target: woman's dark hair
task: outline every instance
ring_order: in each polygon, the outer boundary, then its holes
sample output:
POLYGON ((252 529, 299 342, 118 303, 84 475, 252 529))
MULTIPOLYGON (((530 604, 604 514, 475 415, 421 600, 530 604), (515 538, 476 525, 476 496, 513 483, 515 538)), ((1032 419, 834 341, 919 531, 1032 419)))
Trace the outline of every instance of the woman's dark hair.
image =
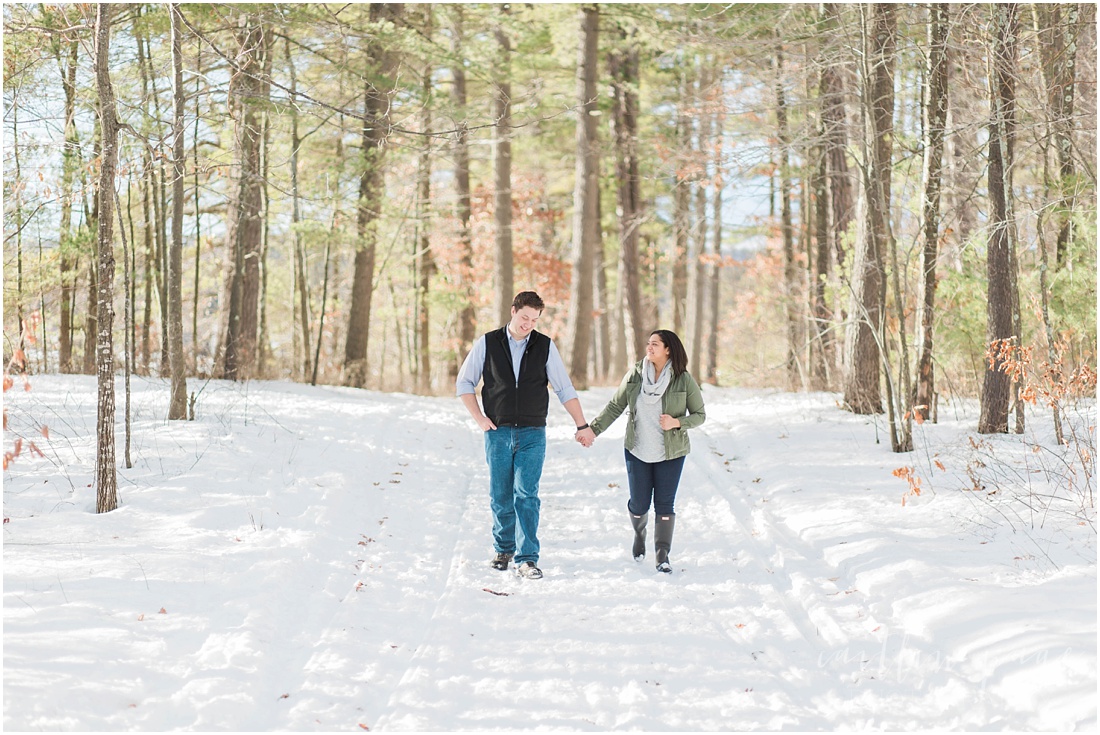
POLYGON ((544 310, 544 303, 542 298, 534 291, 523 291, 516 295, 513 302, 512 307, 517 312, 523 308, 530 307, 541 312, 544 310))
POLYGON ((688 360, 688 356, 684 347, 680 339, 675 332, 669 330, 660 329, 652 331, 650 336, 656 335, 662 342, 669 351, 669 358, 672 365, 674 377, 678 377, 687 371, 688 360))

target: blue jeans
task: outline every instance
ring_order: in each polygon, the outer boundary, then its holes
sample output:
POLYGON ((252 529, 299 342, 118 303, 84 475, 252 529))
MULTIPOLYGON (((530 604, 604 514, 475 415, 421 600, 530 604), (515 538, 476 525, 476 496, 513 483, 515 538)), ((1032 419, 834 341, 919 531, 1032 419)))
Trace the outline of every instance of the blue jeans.
POLYGON ((546 451, 546 433, 544 427, 506 427, 485 432, 486 459, 490 469, 490 504, 493 516, 494 549, 498 552, 515 553, 514 561, 517 565, 527 561, 538 563, 540 546, 537 536, 540 506, 538 491, 546 451))
POLYGON ((674 502, 686 456, 654 463, 645 462, 632 455, 629 450, 624 450, 630 493, 628 504, 628 510, 635 515, 645 515, 649 512, 651 501, 655 512, 660 515, 669 515, 674 513, 674 502))

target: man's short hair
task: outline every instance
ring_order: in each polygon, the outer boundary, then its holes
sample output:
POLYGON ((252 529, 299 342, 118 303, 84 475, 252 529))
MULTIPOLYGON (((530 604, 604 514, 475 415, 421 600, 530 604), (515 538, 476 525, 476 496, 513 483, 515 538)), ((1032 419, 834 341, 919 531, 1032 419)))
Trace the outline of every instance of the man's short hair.
POLYGON ((525 307, 530 307, 539 311, 543 311, 545 307, 543 299, 534 291, 524 291, 517 294, 514 299, 512 305, 513 310, 518 311, 525 307))

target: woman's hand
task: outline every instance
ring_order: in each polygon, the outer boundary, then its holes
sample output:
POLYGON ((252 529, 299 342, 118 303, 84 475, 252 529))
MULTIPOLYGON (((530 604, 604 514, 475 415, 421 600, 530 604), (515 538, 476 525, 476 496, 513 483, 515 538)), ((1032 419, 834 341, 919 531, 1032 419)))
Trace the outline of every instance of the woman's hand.
POLYGON ((682 427, 681 426, 681 422, 677 419, 667 414, 662 414, 659 419, 659 422, 662 429, 666 431, 682 427))
POLYGON ((575 434, 575 440, 587 449, 592 446, 596 437, 595 432, 589 427, 579 430, 575 434))

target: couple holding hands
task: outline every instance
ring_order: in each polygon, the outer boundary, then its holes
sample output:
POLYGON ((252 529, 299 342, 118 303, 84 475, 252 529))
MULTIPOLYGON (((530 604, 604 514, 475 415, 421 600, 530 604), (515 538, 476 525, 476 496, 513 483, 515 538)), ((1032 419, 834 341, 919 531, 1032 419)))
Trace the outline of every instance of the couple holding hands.
POLYGON ((675 521, 674 502, 683 465, 691 446, 686 431, 705 422, 705 411, 700 388, 687 369, 688 356, 676 333, 658 329, 649 335, 645 356, 627 372, 615 394, 591 424, 585 421, 580 402, 558 350, 550 338, 534 329, 545 302, 533 291, 520 292, 514 299, 508 324, 477 339, 458 373, 455 391, 485 435, 486 458, 490 471, 490 497, 495 555, 490 564, 494 569, 506 570, 513 559, 520 577, 540 579, 538 530, 540 502, 538 493, 546 446, 545 429, 549 406, 548 383, 577 425, 576 440, 587 448, 629 407, 624 450, 630 495, 627 507, 633 530, 632 556, 639 561, 644 557, 649 510, 652 504, 655 514, 654 543, 657 571, 671 573, 669 558, 675 521), (475 389, 484 380, 481 411, 475 389))

